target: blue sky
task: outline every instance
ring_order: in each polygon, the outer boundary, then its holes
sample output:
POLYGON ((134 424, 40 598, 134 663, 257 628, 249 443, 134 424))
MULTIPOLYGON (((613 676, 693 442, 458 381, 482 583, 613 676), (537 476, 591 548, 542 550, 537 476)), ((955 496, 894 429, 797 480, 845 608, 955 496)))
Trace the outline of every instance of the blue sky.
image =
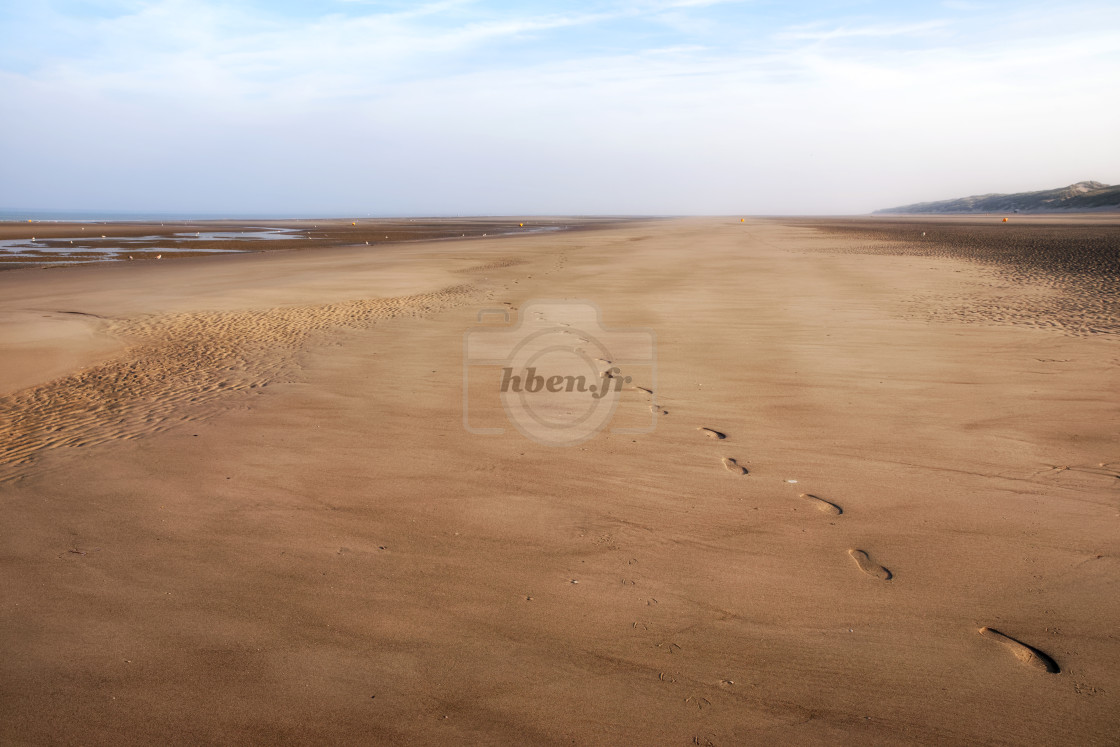
POLYGON ((857 213, 897 204, 986 192, 1047 188, 1086 179, 1120 183, 1120 7, 1115 2, 1045 3, 732 2, 653 0, 578 3, 446 2, 101 0, 47 1, 0 4, 0 78, 6 115, 0 119, 0 207, 142 211, 383 215, 581 213, 705 214, 857 213))

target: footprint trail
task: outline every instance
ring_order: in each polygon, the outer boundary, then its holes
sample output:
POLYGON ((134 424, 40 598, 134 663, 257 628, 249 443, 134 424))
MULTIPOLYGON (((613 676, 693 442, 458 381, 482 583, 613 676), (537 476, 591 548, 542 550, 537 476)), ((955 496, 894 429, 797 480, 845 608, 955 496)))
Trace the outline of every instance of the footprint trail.
POLYGON ((1046 654, 1000 632, 987 626, 979 628, 979 634, 984 637, 997 642, 1016 657, 1020 662, 1032 668, 1051 673, 1059 673, 1060 669, 1054 660, 1046 654))
POLYGON ((748 470, 744 467, 738 464, 734 458, 726 457, 722 458, 723 466, 729 471, 735 474, 742 475, 748 474, 748 470))
POLYGON ((849 549, 848 553, 855 561, 860 570, 866 574, 884 581, 888 581, 892 579, 892 574, 889 570, 873 561, 867 552, 859 549, 849 549))
POLYGON ((841 515, 843 512, 840 506, 836 504, 811 494, 803 493, 799 497, 809 502, 820 511, 832 515, 841 515))

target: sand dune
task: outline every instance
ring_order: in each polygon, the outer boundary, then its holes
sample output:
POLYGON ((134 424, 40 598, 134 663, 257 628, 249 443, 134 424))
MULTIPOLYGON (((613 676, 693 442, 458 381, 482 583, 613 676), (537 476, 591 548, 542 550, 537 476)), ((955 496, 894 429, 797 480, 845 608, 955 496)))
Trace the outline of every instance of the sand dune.
MULTIPOLYGON (((1093 314, 1089 286, 936 250, 912 252, 908 240, 839 231, 833 225, 732 219, 655 221, 554 235, 295 252, 0 273, 0 346, 19 362, 0 367, 1 574, 0 742, 660 743, 1109 743, 1120 728, 1120 539, 1120 454, 1116 454, 1120 352, 1106 293, 1093 314), (471 400, 471 416, 504 432, 470 433, 464 423, 464 341, 470 331, 512 325, 531 299, 586 299, 598 305, 608 330, 651 329, 656 337, 656 379, 638 379, 621 389, 611 426, 657 424, 650 433, 604 430, 576 447, 547 447, 509 426, 498 398, 471 400), (1084 323, 1041 324, 1055 307, 1086 314, 1084 323)), ((588 351, 588 363, 601 375, 622 358, 588 351)), ((594 336, 572 326, 571 346, 592 346, 594 336)))

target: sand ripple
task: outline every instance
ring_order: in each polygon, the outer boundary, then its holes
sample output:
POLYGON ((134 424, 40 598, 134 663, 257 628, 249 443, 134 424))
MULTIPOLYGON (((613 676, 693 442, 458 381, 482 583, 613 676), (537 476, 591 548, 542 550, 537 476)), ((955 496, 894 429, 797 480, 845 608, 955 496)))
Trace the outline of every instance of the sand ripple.
POLYGON ((0 399, 0 482, 21 476, 43 450, 92 445, 162 431, 182 421, 198 420, 216 411, 206 406, 231 393, 255 389, 281 379, 289 372, 293 355, 314 333, 339 328, 362 328, 383 319, 421 315, 460 305, 476 295, 472 285, 459 285, 431 293, 404 297, 355 300, 332 304, 225 312, 179 313, 106 321, 106 333, 134 343, 122 357, 0 399))
POLYGON ((1120 226, 1116 225, 961 223, 934 220, 862 220, 802 222, 822 231, 821 248, 847 253, 910 255, 960 259, 979 264, 989 285, 982 297, 970 292, 951 296, 913 298, 910 304, 916 313, 932 320, 994 323, 1057 329, 1074 336, 1120 334, 1120 226))

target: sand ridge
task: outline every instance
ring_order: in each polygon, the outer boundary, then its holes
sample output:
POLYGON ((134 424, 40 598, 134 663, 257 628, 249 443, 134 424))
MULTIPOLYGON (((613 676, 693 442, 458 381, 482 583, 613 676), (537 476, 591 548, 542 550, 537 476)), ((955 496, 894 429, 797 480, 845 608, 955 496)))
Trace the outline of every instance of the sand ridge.
MULTIPOLYGON (((366 326, 379 320, 432 313, 480 297, 471 285, 462 285, 414 296, 350 301, 344 303, 229 312, 178 313, 122 320, 105 320, 104 334, 130 342, 127 352, 117 359, 0 399, 0 481, 20 477, 39 451, 58 448, 91 446, 119 439, 131 439, 159 432, 179 422, 193 422, 215 411, 206 407, 225 395, 265 387, 283 376, 294 354, 317 331, 366 326)), ((484 270, 510 263, 471 268, 484 270)))

